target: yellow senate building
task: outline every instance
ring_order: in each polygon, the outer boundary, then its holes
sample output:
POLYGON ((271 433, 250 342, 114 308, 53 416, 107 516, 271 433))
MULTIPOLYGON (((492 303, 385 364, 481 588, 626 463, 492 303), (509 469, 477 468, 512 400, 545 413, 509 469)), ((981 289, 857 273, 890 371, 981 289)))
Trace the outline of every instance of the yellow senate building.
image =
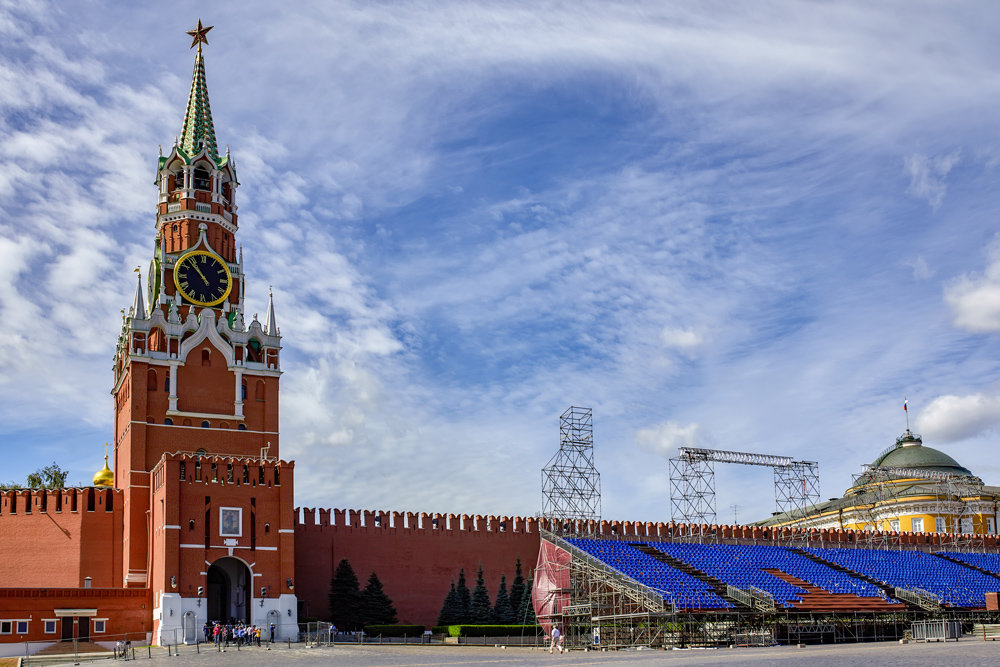
POLYGON ((854 477, 854 481, 843 496, 810 506, 801 511, 776 513, 757 525, 779 527, 800 527, 905 533, 936 533, 958 535, 994 534, 996 530, 1000 487, 985 485, 982 480, 947 454, 923 444, 921 436, 908 430, 854 477))

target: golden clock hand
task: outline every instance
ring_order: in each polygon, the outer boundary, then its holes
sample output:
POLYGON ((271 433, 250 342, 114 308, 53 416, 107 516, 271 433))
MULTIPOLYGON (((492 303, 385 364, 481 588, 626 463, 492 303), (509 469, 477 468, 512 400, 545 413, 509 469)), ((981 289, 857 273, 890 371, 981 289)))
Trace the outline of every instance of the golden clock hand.
POLYGON ((208 286, 209 282, 207 278, 201 270, 199 269, 195 260, 191 260, 190 264, 204 281, 206 286, 208 286))

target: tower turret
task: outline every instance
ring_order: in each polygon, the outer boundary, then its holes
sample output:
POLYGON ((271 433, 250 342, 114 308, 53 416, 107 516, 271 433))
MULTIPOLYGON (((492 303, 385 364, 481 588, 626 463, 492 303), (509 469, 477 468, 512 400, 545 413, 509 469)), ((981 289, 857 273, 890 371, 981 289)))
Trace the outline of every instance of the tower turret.
MULTIPOLYGON (((258 520, 289 530, 291 489, 282 492, 278 466, 273 460, 257 464, 256 478, 250 480, 248 464, 267 446, 273 459, 279 456, 278 399, 280 335, 274 315, 273 297, 269 297, 267 322, 244 324, 244 262, 235 240, 238 229, 234 193, 238 184, 230 152, 220 157, 209 103, 203 46, 210 28, 199 25, 190 33, 198 49, 181 134, 168 153, 157 158, 156 183, 159 189, 153 254, 144 295, 141 274, 133 300, 124 314, 115 359, 115 448, 113 477, 102 471, 101 479, 123 490, 125 521, 122 565, 124 586, 153 588, 164 599, 186 595, 207 561, 219 559, 218 548, 256 549, 260 539, 274 552, 275 564, 266 565, 259 554, 253 576, 291 577, 291 547, 277 547, 275 536, 258 537, 258 520), (203 553, 195 553, 189 533, 195 520, 201 523, 203 553), (183 512, 185 526, 183 555, 178 548, 178 512, 183 512), (283 499, 264 509, 265 488, 283 499), (214 476, 200 468, 204 456, 213 457, 214 476), (200 488, 186 493, 190 481, 221 486, 200 488), (170 487, 159 472, 172 465, 170 487), (236 482, 231 469, 236 464, 242 472, 236 482), (186 588, 176 589, 176 579, 186 581, 186 588), (227 491, 224 499, 219 495, 223 480, 227 491), (224 518, 231 523, 223 530, 219 524, 224 518), (227 466, 220 478, 219 466, 227 466)), ((250 615, 247 606, 219 616, 250 615)), ((267 602, 258 604, 256 613, 267 613, 267 602)))

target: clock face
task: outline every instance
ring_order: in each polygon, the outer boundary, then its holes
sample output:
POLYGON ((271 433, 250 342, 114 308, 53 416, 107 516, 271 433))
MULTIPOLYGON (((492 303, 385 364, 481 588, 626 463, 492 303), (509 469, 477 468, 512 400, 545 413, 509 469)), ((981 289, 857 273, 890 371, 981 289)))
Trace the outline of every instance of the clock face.
POLYGON ((208 251, 195 250, 180 257, 174 267, 174 282, 178 291, 187 302, 202 306, 214 306, 224 301, 230 294, 232 287, 232 279, 229 269, 221 259, 208 251))
POLYGON ((152 309, 155 305, 159 296, 160 288, 159 261, 155 259, 151 261, 147 277, 148 279, 148 299, 149 308, 152 309))

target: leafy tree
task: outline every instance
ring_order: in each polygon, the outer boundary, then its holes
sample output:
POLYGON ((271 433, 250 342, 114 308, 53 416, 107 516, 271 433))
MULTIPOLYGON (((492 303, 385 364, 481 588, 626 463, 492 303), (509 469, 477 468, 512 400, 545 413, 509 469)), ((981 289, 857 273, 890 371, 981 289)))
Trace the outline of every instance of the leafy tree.
POLYGON ((34 472, 29 474, 25 484, 21 484, 16 482, 7 482, 0 485, 0 490, 7 490, 27 488, 34 489, 60 489, 65 488, 67 478, 69 473, 55 462, 50 465, 39 469, 34 472))
POLYGON ((515 617, 515 613, 508 595, 505 575, 502 574, 493 610, 493 622, 497 624, 510 624, 514 622, 515 617))
POLYGON ((343 558, 338 565, 331 581, 329 596, 329 607, 331 620, 337 625, 339 629, 354 630, 360 629, 362 624, 361 603, 361 594, 359 582, 348 560, 343 558))
POLYGON ((522 601, 525 591, 525 580, 522 573, 521 559, 518 557, 516 560, 515 577, 510 588, 510 603, 515 615, 520 610, 522 601))
POLYGON ((397 613, 389 596, 384 592, 383 587, 374 570, 370 576, 365 588, 361 594, 360 604, 362 621, 363 625, 389 625, 398 623, 397 613))
POLYGON ((469 610, 469 622, 476 624, 487 624, 492 623, 492 606, 490 602, 488 591, 485 585, 482 566, 480 565, 477 571, 477 578, 475 587, 472 592, 471 604, 469 610))
POLYGON ((467 586, 464 571, 464 567, 460 571, 456 590, 458 602, 457 611, 459 622, 469 622, 471 619, 470 613, 471 607, 471 592, 467 586))
POLYGON ((450 590, 445 598, 438 618, 437 625, 449 625, 461 623, 464 620, 462 616, 459 599, 454 580, 452 580, 450 590))

